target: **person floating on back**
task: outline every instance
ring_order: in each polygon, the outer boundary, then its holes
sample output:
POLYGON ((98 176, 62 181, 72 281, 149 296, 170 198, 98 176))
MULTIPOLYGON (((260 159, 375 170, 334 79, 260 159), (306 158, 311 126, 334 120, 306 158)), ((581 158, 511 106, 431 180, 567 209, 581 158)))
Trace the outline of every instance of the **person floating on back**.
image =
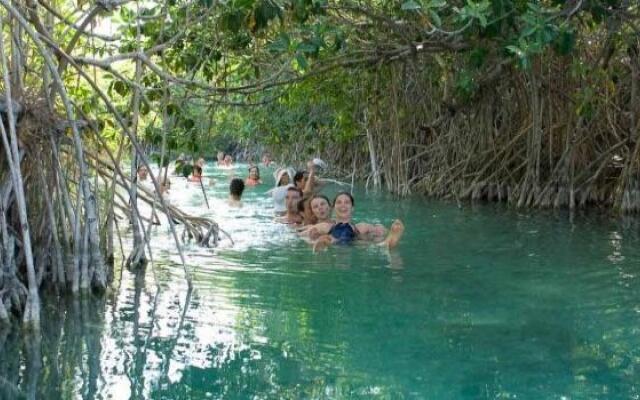
POLYGON ((377 224, 360 223, 354 224, 352 220, 352 216, 354 204, 354 200, 351 194, 347 192, 340 192, 335 198, 334 203, 335 221, 326 222, 317 224, 309 228, 308 233, 310 239, 315 240, 313 245, 314 251, 319 251, 333 244, 346 244, 354 242, 356 240, 363 240, 370 241, 389 248, 395 247, 398 243, 404 232, 404 224, 399 220, 394 220, 388 233, 384 226, 377 224))

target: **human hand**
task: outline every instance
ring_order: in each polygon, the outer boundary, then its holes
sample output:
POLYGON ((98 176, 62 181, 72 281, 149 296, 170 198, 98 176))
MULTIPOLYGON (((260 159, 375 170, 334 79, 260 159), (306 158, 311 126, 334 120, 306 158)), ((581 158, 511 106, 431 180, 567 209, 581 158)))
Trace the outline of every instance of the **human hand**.
POLYGON ((315 253, 323 250, 330 246, 333 242, 333 240, 331 236, 327 235, 323 235, 314 243, 313 248, 313 252, 315 253))
POLYGON ((309 239, 315 240, 320 237, 320 233, 318 229, 314 226, 313 226, 308 229, 309 239))
POLYGON ((307 170, 311 172, 312 171, 314 171, 316 166, 315 165, 313 161, 314 160, 309 160, 306 165, 307 166, 307 170))

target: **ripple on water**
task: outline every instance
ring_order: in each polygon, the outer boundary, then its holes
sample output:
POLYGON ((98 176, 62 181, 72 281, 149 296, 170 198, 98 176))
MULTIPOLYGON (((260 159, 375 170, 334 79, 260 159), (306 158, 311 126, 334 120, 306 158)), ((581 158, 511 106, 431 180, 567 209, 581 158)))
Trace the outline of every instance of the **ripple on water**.
MULTIPOLYGON (((184 399, 213 398, 578 398, 632 398, 640 396, 637 384, 640 367, 640 241, 636 224, 587 215, 571 219, 562 213, 514 211, 501 206, 457 206, 416 197, 399 202, 389 195, 356 193, 356 219, 389 223, 396 217, 404 220, 408 230, 396 252, 369 246, 337 246, 316 255, 285 226, 273 223, 269 197, 264 193, 272 185, 271 171, 262 171, 269 184, 246 190, 242 209, 230 209, 225 200, 230 177, 247 173, 243 165, 230 170, 204 169, 216 181, 205 188, 211 208, 207 210, 201 188, 175 178, 170 200, 192 214, 214 218, 234 239, 234 245, 224 238, 218 248, 204 249, 189 243, 183 247, 194 288, 190 291, 174 241, 165 225, 153 228, 153 268, 148 267, 146 276, 117 270, 113 291, 104 298, 86 299, 76 304, 51 302, 44 316, 43 367, 36 390, 41 398, 79 397, 184 399)), ((27 362, 20 333, 8 335, 0 355, 0 377, 24 389, 35 364, 27 362)))

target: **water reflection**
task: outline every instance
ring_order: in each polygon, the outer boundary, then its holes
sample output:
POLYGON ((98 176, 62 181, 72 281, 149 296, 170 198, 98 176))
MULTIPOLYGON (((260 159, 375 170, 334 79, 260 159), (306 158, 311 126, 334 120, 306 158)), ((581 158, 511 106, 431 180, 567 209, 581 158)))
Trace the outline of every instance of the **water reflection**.
POLYGON ((637 384, 640 367, 640 325, 639 238, 632 225, 577 216, 572 223, 557 214, 524 213, 491 206, 459 209, 446 204, 409 199, 399 205, 392 197, 365 198, 359 192, 356 218, 388 223, 397 216, 406 221, 408 233, 396 252, 370 246, 338 246, 316 255, 285 226, 273 224, 265 186, 246 190, 243 209, 230 211, 224 202, 228 179, 236 170, 204 172, 215 175, 216 183, 207 188, 211 209, 207 211, 201 192, 174 181, 172 201, 183 202, 192 213, 212 216, 234 236, 235 246, 223 241, 219 249, 185 248, 195 284, 190 292, 166 226, 154 227, 154 264, 144 273, 116 270, 116 286, 103 298, 48 298, 43 315, 43 335, 40 343, 15 329, 0 331, 0 398, 119 398, 182 399, 215 398, 561 398, 631 398, 639 395, 637 384))

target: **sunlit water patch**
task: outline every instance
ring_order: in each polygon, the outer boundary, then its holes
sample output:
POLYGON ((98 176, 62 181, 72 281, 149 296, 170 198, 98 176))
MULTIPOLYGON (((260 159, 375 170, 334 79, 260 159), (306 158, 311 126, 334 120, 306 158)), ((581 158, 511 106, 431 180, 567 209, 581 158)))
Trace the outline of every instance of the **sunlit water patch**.
MULTIPOLYGON (((226 202, 230 177, 247 175, 246 165, 227 170, 207 167, 204 174, 214 180, 203 187, 210 205, 206 207, 202 187, 173 177, 170 201, 191 214, 213 218, 234 240, 223 239, 218 248, 204 249, 191 244, 183 245, 188 270, 193 278, 193 290, 188 290, 184 269, 166 223, 153 228, 153 262, 143 274, 117 270, 112 289, 105 298, 48 300, 43 313, 43 342, 31 349, 16 329, 0 334, 0 395, 6 398, 34 395, 40 398, 260 399, 283 398, 407 398, 426 399, 529 398, 637 398, 640 394, 640 227, 635 219, 612 219, 597 215, 570 216, 563 212, 536 211, 522 212, 495 205, 458 206, 416 197, 399 201, 390 195, 368 194, 357 188, 355 219, 390 224, 394 218, 401 218, 408 229, 396 251, 367 245, 337 246, 317 255, 286 226, 275 224, 268 190, 273 186, 272 170, 263 171, 264 185, 245 189, 242 208, 230 208, 226 202)), ((341 188, 332 185, 325 190, 331 195, 341 188)))

